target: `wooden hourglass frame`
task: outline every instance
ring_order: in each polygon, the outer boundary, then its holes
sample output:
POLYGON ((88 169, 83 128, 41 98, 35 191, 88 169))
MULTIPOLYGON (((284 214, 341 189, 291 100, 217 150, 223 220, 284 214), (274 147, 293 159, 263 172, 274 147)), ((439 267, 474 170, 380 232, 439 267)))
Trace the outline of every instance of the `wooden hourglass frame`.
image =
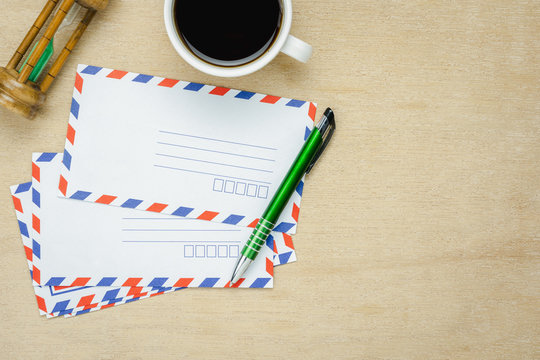
POLYGON ((47 91, 60 71, 70 53, 81 37, 97 11, 105 8, 109 0, 48 0, 32 26, 8 63, 6 67, 0 67, 0 105, 14 112, 29 118, 33 118, 45 100, 47 91), (75 2, 87 9, 84 16, 60 53, 49 69, 47 74, 42 77, 41 83, 30 80, 31 75, 67 14, 75 2), (48 26, 24 63, 19 68, 19 65, 40 31, 59 3, 59 9, 52 18, 48 26))

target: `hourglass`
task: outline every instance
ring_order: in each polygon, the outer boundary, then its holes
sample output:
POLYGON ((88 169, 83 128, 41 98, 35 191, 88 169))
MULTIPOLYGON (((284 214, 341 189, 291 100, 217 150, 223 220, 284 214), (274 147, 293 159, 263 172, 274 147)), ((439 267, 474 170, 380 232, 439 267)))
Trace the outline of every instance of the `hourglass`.
POLYGON ((47 91, 58 74, 72 50, 77 43, 98 10, 102 10, 107 6, 108 0, 48 0, 43 9, 6 66, 0 68, 0 104, 12 111, 28 118, 33 118, 45 100, 47 91), (45 76, 41 76, 53 53, 53 39, 58 30, 70 20, 72 21, 81 7, 86 11, 64 47, 49 68, 45 76), (32 49, 28 51, 41 29, 52 14, 56 7, 59 7, 41 36, 32 49), (27 52, 29 53, 21 65, 21 61, 27 52))

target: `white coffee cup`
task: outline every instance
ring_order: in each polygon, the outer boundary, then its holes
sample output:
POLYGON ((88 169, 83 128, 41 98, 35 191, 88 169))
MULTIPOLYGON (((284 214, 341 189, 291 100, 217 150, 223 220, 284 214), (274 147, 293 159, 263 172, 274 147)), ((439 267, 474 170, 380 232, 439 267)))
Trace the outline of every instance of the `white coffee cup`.
POLYGON ((246 75, 254 72, 260 69, 269 63, 280 51, 304 63, 309 59, 312 53, 312 47, 307 43, 289 34, 292 20, 292 7, 291 0, 280 0, 282 13, 281 25, 273 43, 264 53, 254 60, 245 64, 236 66, 223 66, 215 65, 203 60, 197 56, 185 45, 177 31, 174 18, 174 8, 175 0, 165 0, 164 9, 164 18, 167 32, 170 40, 176 50, 184 60, 197 69, 211 75, 223 77, 236 77, 246 75))

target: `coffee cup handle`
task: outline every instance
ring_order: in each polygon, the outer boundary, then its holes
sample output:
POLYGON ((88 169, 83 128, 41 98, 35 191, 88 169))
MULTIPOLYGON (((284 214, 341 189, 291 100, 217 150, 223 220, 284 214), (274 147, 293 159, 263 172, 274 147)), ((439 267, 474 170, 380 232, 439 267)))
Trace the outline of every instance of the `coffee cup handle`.
POLYGON ((282 52, 288 55, 301 62, 306 63, 311 56, 312 52, 312 46, 309 44, 289 34, 285 43, 281 49, 281 53, 282 52))

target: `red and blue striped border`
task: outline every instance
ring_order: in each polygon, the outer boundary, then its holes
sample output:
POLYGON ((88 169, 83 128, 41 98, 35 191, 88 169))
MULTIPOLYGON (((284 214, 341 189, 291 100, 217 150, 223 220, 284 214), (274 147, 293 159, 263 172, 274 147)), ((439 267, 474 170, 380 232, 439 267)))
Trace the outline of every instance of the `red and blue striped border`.
MULTIPOLYGON (((79 69, 83 69, 76 75, 75 88, 79 93, 82 93, 83 83, 83 79, 80 74, 95 75, 101 75, 107 78, 121 80, 126 78, 130 78, 132 82, 147 84, 151 82, 158 86, 170 88, 179 87, 184 90, 196 92, 205 91, 209 94, 220 96, 230 95, 236 99, 245 100, 251 100, 256 98, 260 103, 274 104, 278 103, 291 107, 299 108, 308 103, 308 116, 315 122, 316 106, 314 103, 306 101, 256 93, 247 91, 233 89, 225 87, 209 85, 193 82, 189 82, 143 74, 131 73, 126 71, 114 70, 101 67, 85 65, 80 65, 79 69)), ((78 113, 78 104, 76 101, 72 106, 72 112, 78 113)))

